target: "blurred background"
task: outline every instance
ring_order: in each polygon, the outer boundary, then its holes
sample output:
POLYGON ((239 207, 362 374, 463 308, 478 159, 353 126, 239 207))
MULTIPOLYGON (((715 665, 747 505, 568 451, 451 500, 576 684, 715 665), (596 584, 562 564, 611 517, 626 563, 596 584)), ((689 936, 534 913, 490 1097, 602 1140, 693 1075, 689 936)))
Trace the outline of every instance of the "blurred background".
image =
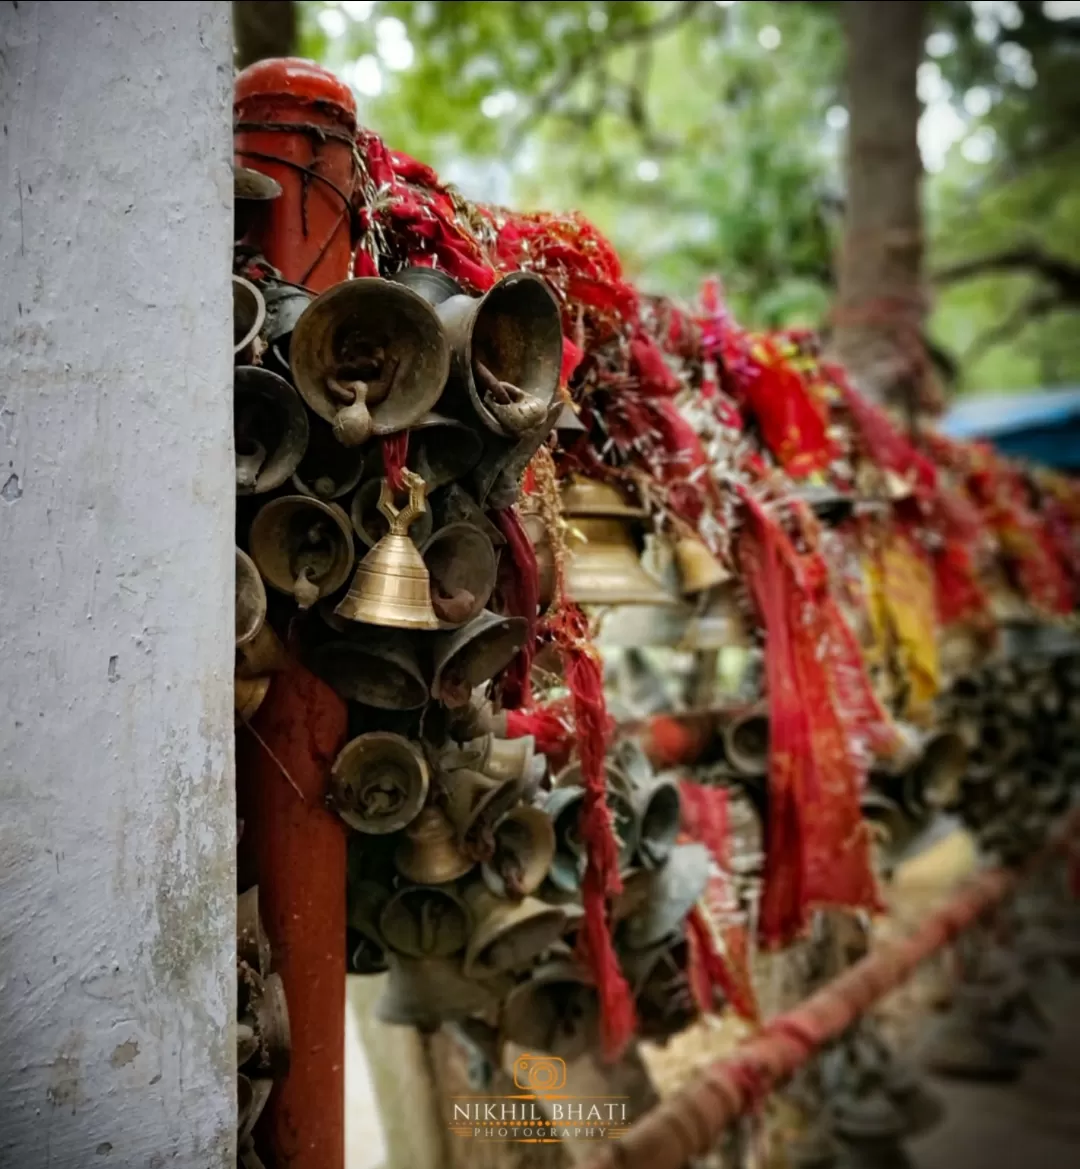
MULTIPOLYGON (((704 275, 718 273, 734 311, 747 325, 825 325, 834 286, 833 260, 844 214, 847 108, 842 4, 735 0, 644 2, 452 2, 328 2, 234 3, 239 66, 261 57, 291 53, 313 58, 336 70, 356 92, 361 120, 397 148, 428 162, 472 199, 524 208, 579 209, 613 239, 631 276, 646 290, 691 298, 704 275)), ((950 394, 1022 392, 1080 383, 1080 70, 1080 2, 1008 0, 942 0, 925 4, 917 131, 924 176, 925 278, 933 291, 927 339, 950 394)))

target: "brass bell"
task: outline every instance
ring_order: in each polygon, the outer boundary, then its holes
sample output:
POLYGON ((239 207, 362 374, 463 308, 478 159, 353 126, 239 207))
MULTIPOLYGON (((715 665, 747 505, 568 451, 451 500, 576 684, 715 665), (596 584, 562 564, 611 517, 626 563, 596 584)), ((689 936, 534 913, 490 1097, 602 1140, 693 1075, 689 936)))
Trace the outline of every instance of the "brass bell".
POLYGON ((623 938, 627 947, 634 950, 646 949, 678 935, 688 914, 704 893, 708 879, 710 862, 708 851, 702 843, 677 845, 667 863, 651 873, 649 896, 640 912, 627 919, 622 928, 623 938))
POLYGON ((339 283, 314 299, 296 324, 290 344, 290 363, 296 387, 314 412, 332 424, 335 437, 346 446, 359 446, 373 434, 384 435, 404 430, 433 407, 443 391, 449 371, 450 354, 447 339, 430 304, 406 286, 377 278, 358 278, 339 283))
POLYGON ((239 354, 246 350, 260 333, 266 317, 266 306, 263 296, 257 287, 242 277, 232 275, 234 334, 234 355, 239 354))
POLYGON ((466 947, 463 969, 467 976, 482 979, 523 969, 560 940, 565 929, 566 919, 562 909, 529 896, 513 902, 495 897, 481 882, 467 886, 464 895, 475 926, 466 947))
POLYGON ((483 531, 471 524, 458 523, 439 528, 422 547, 421 552, 428 571, 433 609, 444 628, 459 627, 478 616, 484 609, 496 585, 497 560, 491 541, 483 531))
POLYGON ((561 506, 563 514, 568 517, 643 519, 647 517, 647 510, 631 500, 618 488, 606 482, 573 474, 561 490, 561 506))
POLYGON ((635 995, 640 1036, 647 1039, 665 1039, 687 1027, 699 1014, 687 973, 688 949, 685 939, 661 944, 626 956, 621 967, 635 995))
POLYGON ((406 879, 416 885, 440 885, 459 879, 472 868, 474 863, 456 844, 454 828, 444 813, 437 808, 430 806, 424 808, 406 828, 394 856, 395 866, 406 879))
POLYGON ((258 886, 253 886, 237 897, 237 914, 236 927, 237 957, 263 977, 270 971, 271 955, 269 941, 265 932, 259 911, 258 886))
POLYGON ((740 603, 737 583, 733 580, 703 595, 705 606, 703 611, 693 616, 687 624, 681 648, 694 651, 720 649, 731 647, 747 648, 752 645, 752 635, 746 616, 740 603))
POLYGON ((293 596, 301 608, 309 608, 320 598, 336 591, 347 581, 354 557, 351 525, 341 508, 309 497, 297 495, 278 497, 265 504, 256 515, 251 528, 249 544, 251 554, 265 581, 277 591, 293 596))
POLYGON ((555 575, 553 554, 550 541, 544 519, 540 514, 533 512, 521 515, 522 525, 532 545, 536 557, 538 572, 539 594, 538 599, 541 612, 545 612, 554 598, 555 575))
POLYGON ((547 414, 557 389, 561 371, 563 340, 560 309, 545 280, 531 272, 516 271, 500 279, 483 297, 453 296, 435 306, 452 347, 456 377, 465 386, 470 403, 484 426, 499 435, 514 436, 535 429, 547 414))
POLYGON ((271 974, 258 981, 249 1001, 249 1007, 253 1013, 255 1032, 259 1042, 259 1054, 256 1066, 268 1071, 275 1077, 285 1076, 288 1072, 291 1054, 291 1038, 288 1013, 283 983, 279 975, 271 974))
POLYGON ((340 498, 355 489, 366 471, 370 453, 367 448, 345 448, 334 439, 331 427, 321 419, 312 416, 309 420, 309 436, 306 450, 292 477, 293 486, 299 493, 327 501, 340 498))
POLYGON ((382 911, 390 897, 390 890, 370 880, 350 880, 348 887, 348 927, 356 939, 350 956, 351 972, 361 975, 370 975, 385 972, 388 967, 384 942, 378 930, 378 922, 382 911))
POLYGON ((382 626, 411 629, 435 629, 440 624, 432 608, 428 575, 422 557, 408 534, 410 524, 426 512, 423 481, 407 470, 402 473, 410 494, 408 504, 399 510, 394 506, 388 481, 383 480, 380 491, 379 508, 390 523, 390 530, 366 555, 358 566, 345 598, 334 610, 335 614, 348 620, 382 626))
POLYGON ((482 440, 477 430, 458 420, 429 411, 410 427, 407 465, 423 478, 431 491, 465 478, 480 460, 483 449, 482 440))
MULTIPOLYGON (((391 531, 391 520, 382 510, 382 501, 388 494, 392 505, 393 493, 383 478, 372 478, 363 483, 352 499, 350 515, 354 529, 361 542, 368 547, 373 547, 391 531)), ((421 547, 431 536, 433 525, 432 514, 425 501, 425 508, 416 518, 410 521, 407 534, 417 547, 421 547)))
MULTIPOLYGON (((623 786, 613 781, 616 777, 609 768, 605 799, 611 816, 612 827, 618 842, 618 859, 620 872, 628 870, 632 865, 634 855, 638 844, 640 823, 630 798, 623 786)), ((564 768, 554 779, 554 789, 585 790, 579 762, 575 762, 564 768)), ((579 849, 584 858, 584 843, 580 837, 577 819, 571 823, 564 811, 559 814, 557 825, 557 842, 561 831, 565 834, 569 847, 579 849)))
POLYGON ((726 759, 735 771, 748 778, 760 778, 768 773, 770 737, 768 713, 763 709, 757 709, 728 718, 724 723, 721 732, 726 759))
POLYGON ((444 769, 452 771, 458 768, 469 768, 481 772, 489 778, 524 782, 531 770, 535 752, 535 738, 530 735, 511 739, 499 738, 491 732, 463 744, 452 746, 442 753, 440 761, 444 769))
POLYGON ((625 521, 606 517, 575 517, 567 534, 566 590, 571 599, 582 605, 676 605, 678 600, 666 592, 643 568, 631 532, 625 521))
POLYGON ((263 294, 266 305, 266 318, 263 332, 275 362, 284 374, 291 376, 289 356, 292 334, 300 318, 313 299, 312 294, 300 286, 268 277, 262 283, 263 294))
POLYGON ((467 908, 457 895, 445 886, 407 886, 393 895, 380 915, 379 931, 391 951, 411 957, 420 958, 450 957, 463 949, 469 936, 471 921, 467 908))
POLYGON ((403 268, 389 277, 392 282, 402 284, 418 294, 433 307, 454 296, 464 295, 462 286, 445 271, 427 266, 416 265, 403 268))
POLYGON ((587 972, 573 961, 559 958, 535 968, 530 978, 516 986, 506 998, 502 1015, 502 1030, 506 1039, 528 1050, 545 1052, 568 1061, 597 1049, 599 1042, 599 1008, 597 992, 587 972))
POLYGON ((389 959, 389 976, 382 994, 374 1007, 376 1015, 383 1023, 416 1027, 422 1031, 433 1031, 442 1024, 493 1010, 498 1002, 495 988, 463 974, 460 960, 453 958, 412 958, 390 954, 389 959))
POLYGON ((234 713, 243 722, 248 722, 253 718, 265 699, 271 683, 271 678, 267 676, 248 678, 237 675, 234 679, 234 713))
POLYGON ((309 439, 309 418, 295 390, 286 380, 266 369, 254 366, 238 366, 234 373, 234 442, 236 454, 236 484, 238 494, 264 494, 284 484, 296 469, 304 455, 309 439))
POLYGON ((349 826, 360 832, 376 835, 397 831, 411 822, 423 807, 428 790, 429 776, 427 764, 419 747, 401 736, 388 732, 368 732, 349 741, 336 758, 331 770, 331 798, 337 812, 349 826))
POLYGON ((521 786, 518 781, 493 779, 474 771, 463 768, 443 774, 442 781, 445 790, 447 814, 453 824, 460 842, 471 852, 478 851, 490 856, 491 848, 491 835, 496 824, 519 799, 521 786))
POLYGON ((239 242, 257 225, 262 217, 262 209, 282 194, 282 188, 278 182, 269 176, 250 168, 234 165, 234 241, 239 242))
POLYGON ((238 548, 235 551, 235 644, 237 649, 250 643, 256 638, 265 621, 267 610, 267 598, 262 579, 254 563, 248 555, 238 548))
POLYGON ((349 623, 351 632, 341 639, 327 642, 311 651, 307 659, 312 669, 343 697, 378 709, 391 710, 416 710, 426 705, 429 697, 427 681, 419 666, 415 647, 396 634, 389 634, 375 627, 364 627, 349 623))
POLYGON ((461 628, 436 638, 434 649, 434 674, 431 695, 451 709, 467 705, 474 689, 495 676, 508 666, 524 644, 528 629, 526 619, 518 617, 501 617, 486 610, 461 628))
POLYGON ((475 498, 486 508, 500 510, 513 505, 518 501, 522 476, 541 446, 547 441, 559 412, 559 405, 554 403, 536 425, 513 438, 505 438, 490 432, 485 432, 482 455, 471 476, 471 482, 475 498))
POLYGON ((488 889, 498 898, 515 899, 534 893, 547 877, 555 852, 555 832, 551 819, 542 809, 529 805, 519 805, 502 817, 493 828, 494 846, 492 857, 481 867, 481 876, 488 889))
POLYGON ((632 807, 637 821, 637 858, 646 869, 656 868, 667 860, 675 846, 680 830, 680 799, 677 785, 671 780, 655 774, 640 743, 632 739, 624 739, 615 747, 615 769, 611 774, 613 784, 622 788, 632 807))
POLYGON ((710 551, 702 540, 694 536, 683 536, 676 541, 674 547, 674 556, 683 594, 694 595, 712 589, 729 581, 732 575, 710 551))

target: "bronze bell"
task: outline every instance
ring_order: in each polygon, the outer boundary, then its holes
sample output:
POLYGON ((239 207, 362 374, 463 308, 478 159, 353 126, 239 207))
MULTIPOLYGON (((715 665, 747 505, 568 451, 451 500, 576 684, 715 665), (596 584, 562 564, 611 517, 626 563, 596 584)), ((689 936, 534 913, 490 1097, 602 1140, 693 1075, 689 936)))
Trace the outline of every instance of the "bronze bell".
POLYGON ((460 421, 430 411, 410 427, 409 440, 408 465, 424 479, 431 491, 464 478, 479 462, 484 447, 478 431, 460 421))
POLYGON ((482 979, 520 970, 532 964, 537 957, 559 942, 565 929, 566 919, 562 909, 531 896, 512 902, 495 897, 481 882, 466 887, 464 894, 474 926, 466 948, 463 969, 467 976, 482 979))
MULTIPOLYGON (((623 785, 613 782, 614 777, 613 770, 609 768, 606 790, 606 802, 611 815, 612 827, 618 842, 618 858, 620 872, 630 870, 638 843, 639 820, 630 798, 623 785)), ((564 768, 554 779, 554 788, 585 789, 579 762, 575 762, 564 768)), ((584 845, 580 838, 577 819, 571 825, 564 812, 559 815, 560 826, 566 825, 562 830, 567 833, 570 846, 580 848, 584 856, 584 845)), ((557 827, 557 839, 561 829, 557 827)))
POLYGON ((454 483, 441 490, 431 501, 435 521, 434 527, 438 529, 454 523, 465 523, 480 529, 488 537, 497 552, 507 542, 499 529, 471 495, 460 484, 454 483))
POLYGON ((461 962, 454 958, 412 958, 391 954, 388 959, 389 975, 383 992, 375 1006, 376 1015, 383 1023, 411 1026, 423 1031, 433 1031, 445 1023, 492 1011, 498 1004, 496 988, 466 976, 462 971, 461 962))
POLYGON ((422 546, 421 552, 430 577, 432 606, 443 628, 459 627, 478 616, 484 609, 496 585, 497 560, 491 541, 483 531, 471 524, 455 523, 439 529, 422 546))
POLYGON ((395 867, 411 883, 419 885, 441 885, 455 880, 466 874, 475 864, 456 844, 454 827, 443 812, 432 806, 424 808, 406 828, 394 856, 395 867))
POLYGON ((569 518, 608 518, 647 519, 647 510, 628 498, 620 489, 606 482, 573 474, 561 490, 562 513, 569 518))
POLYGON ((769 731, 769 718, 766 710, 761 708, 730 717, 723 725, 722 730, 725 757, 735 771, 748 778, 761 778, 768 772, 770 738, 769 731))
MULTIPOLYGON (((350 508, 350 516, 354 530, 362 543, 368 547, 373 547, 391 531, 391 520, 382 510, 382 500, 388 492, 393 504, 393 491, 385 486, 386 479, 375 477, 364 482, 354 496, 350 508)), ((433 527, 433 516, 425 501, 424 511, 409 523, 408 534, 414 544, 419 548, 430 538, 433 527)))
POLYGON ((250 168, 234 165, 234 241, 241 241, 261 221, 263 208, 281 195, 282 189, 279 183, 269 176, 250 168))
POLYGON ((376 278, 358 278, 339 283, 314 299, 296 324, 288 351, 294 382, 312 411, 332 424, 335 437, 346 446, 358 446, 374 434, 385 435, 404 430, 432 408, 444 389, 449 371, 450 355, 447 339, 432 307, 421 297, 403 285, 376 278))
POLYGON ((416 710, 426 705, 429 697, 427 681, 420 667, 415 646, 398 635, 379 629, 341 622, 349 626, 349 631, 339 640, 327 642, 311 651, 307 657, 309 666, 343 697, 375 708, 389 710, 416 710))
POLYGON ((665 942, 646 950, 628 954, 621 965, 635 995, 640 1035, 644 1038, 665 1039, 689 1026, 699 1013, 687 974, 688 947, 684 939, 665 942))
POLYGON ((654 869, 666 862, 675 847, 680 827, 680 799, 677 785, 671 779, 655 776, 648 783, 631 786, 627 793, 637 821, 637 838, 636 857, 646 869, 654 869))
POLYGON ((293 486, 302 494, 325 500, 339 499, 355 489, 366 471, 370 451, 366 448, 345 448, 334 439, 331 427, 318 417, 310 417, 309 422, 309 436, 306 451, 292 477, 293 486))
POLYGON ((573 893, 579 890, 584 873, 586 858, 579 830, 579 822, 583 805, 584 791, 581 787, 558 787, 547 795, 544 810, 552 822, 555 836, 555 850, 548 876, 554 887, 567 893, 573 893))
POLYGON ((516 504, 520 494, 520 483, 526 469, 541 446, 547 441, 559 412, 559 406, 555 402, 535 426, 512 438, 505 438, 491 432, 485 432, 483 440, 483 453, 471 476, 473 494, 486 509, 500 510, 516 504))
POLYGON ((514 436, 535 429, 547 414, 558 387, 562 360, 563 337, 559 306, 543 278, 526 271, 516 271, 500 279, 483 297, 453 296, 435 306, 452 347, 455 375, 464 384, 471 404, 484 426, 499 435, 514 436))
POLYGON ((498 898, 515 899, 534 893, 547 877, 555 852, 555 834, 551 818, 540 808, 524 804, 512 809, 497 822, 494 828, 494 847, 491 859, 481 867, 481 876, 488 889, 498 898))
POLYGON ((234 331, 234 355, 239 354, 246 350, 260 333, 266 317, 266 306, 263 296, 256 286, 241 277, 234 275, 232 279, 234 331))
POLYGON ((300 286, 269 277, 262 281, 263 294, 266 305, 266 319, 263 332, 274 361, 282 373, 291 376, 289 353, 292 335, 297 323, 313 299, 312 294, 300 286))
POLYGON ((234 679, 234 713, 243 722, 249 722, 255 715, 265 699, 272 680, 268 675, 248 678, 237 675, 234 679))
POLYGON ((479 771, 491 779, 525 781, 531 770, 535 752, 535 739, 530 735, 511 739, 499 738, 491 732, 459 745, 453 745, 443 752, 440 762, 444 769, 450 771, 463 767, 479 771))
POLYGON ((352 972, 361 975, 370 975, 385 972, 387 968, 385 945, 378 929, 379 918, 390 896, 390 890, 371 880, 350 880, 348 887, 348 927, 355 936, 356 943, 350 956, 352 972))
POLYGON ((434 307, 453 296, 463 295, 462 286, 445 271, 429 266, 416 265, 404 267, 387 278, 393 282, 402 284, 418 294, 434 307))
POLYGON ((491 837, 495 825, 519 799, 521 787, 519 781, 491 779, 477 772, 464 768, 444 773, 441 779, 445 792, 447 813, 456 830, 459 841, 471 852, 477 851, 489 856, 493 847, 491 837))
POLYGON ((676 605, 678 600, 666 592, 657 581, 644 570, 630 530, 624 520, 605 517, 574 517, 567 534, 566 592, 576 602, 583 605, 676 605))
POLYGON ((651 873, 649 896, 640 912, 627 919, 623 927, 623 937, 627 947, 634 950, 646 949, 678 935, 688 914, 704 893, 709 875, 709 854, 704 844, 678 844, 667 863, 651 873))
POLYGON ((399 735, 388 732, 368 732, 349 741, 336 758, 331 770, 331 798, 337 812, 349 826, 360 832, 376 835, 397 831, 411 822, 417 815, 425 802, 429 780, 428 768, 423 753, 418 746, 399 735))
POLYGON ((379 508, 390 523, 390 531, 366 555, 357 568, 347 594, 333 612, 350 621, 407 629, 436 629, 439 624, 431 603, 428 573, 421 556, 408 534, 410 524, 426 512, 423 481, 407 470, 403 472, 410 499, 404 508, 395 508, 388 482, 383 479, 380 491, 379 508))
POLYGON ((597 992, 587 972, 573 961, 558 959, 536 967, 530 978, 516 986, 506 998, 502 1015, 502 1030, 506 1039, 528 1050, 542 1051, 569 1061, 597 1048, 599 1044, 599 1009, 597 992))
POLYGON ((469 935, 471 922, 467 908, 457 895, 445 886, 407 886, 393 895, 380 915, 379 930, 390 950, 410 957, 423 958, 448 957, 463 950, 469 935))
POLYGON ((265 621, 267 609, 267 599, 264 585, 255 564, 247 554, 237 548, 235 552, 235 644, 237 649, 250 643, 256 638, 265 621))
POLYGON ((683 595, 694 595, 712 589, 729 581, 732 575, 710 551, 702 540, 695 536, 684 536, 677 539, 674 545, 674 556, 683 595))
POLYGON ((528 629, 526 619, 518 617, 502 617, 485 610, 462 628, 443 634, 434 643, 434 675, 431 692, 433 697, 452 709, 466 705, 476 687, 489 680, 506 668, 524 644, 528 629))
POLYGON ((270 971, 271 955, 269 941, 264 929, 259 910, 258 886, 253 886, 237 897, 237 914, 236 927, 237 957, 263 977, 270 971))
POLYGON ((309 497, 297 495, 278 497, 265 504, 256 515, 251 528, 249 544, 251 554, 265 581, 277 591, 293 596, 301 608, 309 608, 321 597, 336 591, 347 581, 354 557, 351 525, 341 508, 309 497))
POLYGON ((273 1081, 268 1078, 257 1078, 238 1074, 237 1081, 238 1111, 238 1143, 242 1145, 250 1136, 269 1099, 273 1086, 273 1081))
POLYGON ((305 452, 309 438, 308 415, 296 392, 288 382, 269 370, 254 366, 238 366, 234 373, 234 440, 236 455, 236 482, 238 494, 263 494, 284 484, 297 468, 305 452))

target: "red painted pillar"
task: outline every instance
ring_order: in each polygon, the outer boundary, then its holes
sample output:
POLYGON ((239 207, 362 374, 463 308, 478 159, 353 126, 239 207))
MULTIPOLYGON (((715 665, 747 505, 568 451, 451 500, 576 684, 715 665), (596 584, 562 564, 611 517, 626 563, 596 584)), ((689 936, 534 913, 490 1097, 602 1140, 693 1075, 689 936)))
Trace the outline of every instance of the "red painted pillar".
POLYGON ((300 665, 292 662, 286 671, 274 674, 268 694, 250 727, 237 731, 238 810, 244 824, 242 866, 258 874, 260 906, 273 953, 273 968, 282 976, 290 1020, 292 1053, 289 1073, 274 1089, 257 1130, 257 1148, 275 1169, 344 1169, 346 910, 346 833, 341 820, 326 809, 325 795, 330 766, 347 737, 347 709, 343 700, 300 665))

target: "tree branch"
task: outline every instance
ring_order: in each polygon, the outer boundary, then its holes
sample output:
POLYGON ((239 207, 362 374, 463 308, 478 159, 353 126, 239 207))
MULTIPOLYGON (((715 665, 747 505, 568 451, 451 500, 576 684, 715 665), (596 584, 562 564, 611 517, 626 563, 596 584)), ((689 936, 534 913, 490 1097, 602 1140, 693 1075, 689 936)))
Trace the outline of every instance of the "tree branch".
POLYGON ((956 283, 985 274, 1005 272, 1028 272, 1036 274, 1056 286, 1059 301, 1071 304, 1080 304, 1080 266, 1061 257, 1052 256, 1035 245, 1024 245, 964 261, 940 270, 934 277, 935 283, 942 284, 956 283))
POLYGON ((1043 291, 1033 293, 1023 301, 1002 323, 982 334, 975 340, 964 355, 965 365, 974 364, 990 350, 1010 340, 1028 324, 1055 311, 1069 307, 1068 303, 1059 293, 1043 291))

